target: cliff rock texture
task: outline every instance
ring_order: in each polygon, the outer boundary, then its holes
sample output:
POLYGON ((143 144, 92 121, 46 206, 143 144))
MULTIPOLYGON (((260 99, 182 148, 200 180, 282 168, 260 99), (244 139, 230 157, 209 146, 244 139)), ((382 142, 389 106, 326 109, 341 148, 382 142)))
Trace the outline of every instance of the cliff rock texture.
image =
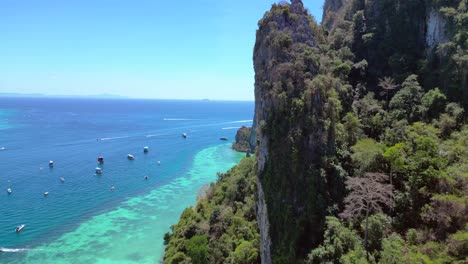
MULTIPOLYGON (((302 260, 309 250, 322 242, 325 219, 328 210, 334 210, 342 206, 342 199, 346 194, 343 184, 344 179, 355 172, 349 165, 349 148, 356 143, 343 129, 339 133, 348 139, 339 138, 341 146, 337 147, 337 125, 352 127, 354 113, 359 114, 359 99, 368 92, 374 92, 368 96, 384 96, 380 82, 386 76, 399 84, 407 80, 407 87, 418 78, 409 76, 415 73, 419 75, 428 90, 440 85, 450 100, 466 102, 461 95, 466 93, 465 59, 458 60, 459 56, 466 58, 466 43, 458 41, 455 32, 465 40, 466 31, 457 26, 467 19, 462 15, 467 6, 461 4, 456 8, 444 8, 428 1, 406 0, 389 0, 375 1, 353 0, 326 0, 325 5, 323 27, 319 27, 303 7, 302 1, 294 0, 289 4, 274 4, 259 22, 254 50, 255 88, 256 101, 254 123, 256 143, 258 185, 257 218, 261 235, 261 254, 263 263, 294 263, 302 260), (450 38, 457 41, 450 44, 462 49, 458 51, 449 48, 444 60, 436 50, 450 38), (461 13, 455 22, 450 22, 447 13, 461 13), (346 116, 342 115, 348 111, 355 111, 346 116)), ((383 107, 379 106, 371 123, 365 131, 371 137, 383 132, 376 132, 382 124, 383 107)), ((357 139, 362 125, 358 123, 356 129, 357 139)), ((389 106, 395 108, 398 98, 389 106)))
POLYGON ((323 9, 322 21, 321 25, 327 29, 330 30, 335 22, 335 21, 340 15, 339 13, 342 9, 343 5, 347 2, 349 2, 349 0, 326 0, 324 4, 323 9))
POLYGON ((226 174, 220 174, 195 207, 186 209, 180 220, 165 237, 166 245, 165 263, 352 263, 465 263, 467 258, 468 230, 467 148, 468 128, 466 124, 468 60, 468 0, 325 0, 323 26, 319 26, 307 12, 300 0, 273 5, 258 23, 253 58, 255 74, 255 115, 250 135, 247 127, 240 129, 236 138, 239 148, 256 147, 255 158, 246 158, 226 174))
POLYGON ((466 80, 468 79, 468 57, 467 36, 468 20, 466 15, 468 11, 466 0, 454 1, 387 0, 372 1, 356 0, 326 0, 324 4, 323 26, 330 31, 330 43, 334 49, 344 45, 348 47, 354 54, 352 60, 366 62, 365 72, 352 72, 350 78, 351 84, 356 85, 360 82, 367 86, 375 93, 379 93, 378 80, 384 76, 389 76, 402 83, 409 72, 422 76, 422 81, 425 87, 430 88, 438 87, 452 100, 456 101, 468 102, 468 89, 466 80), (348 39, 345 32, 353 32, 348 39))
POLYGON ((293 0, 290 4, 274 4, 271 10, 260 20, 254 52, 255 84, 255 123, 256 131, 258 187, 257 218, 261 235, 261 255, 263 263, 294 263, 314 245, 320 242, 325 212, 328 205, 332 203, 333 197, 332 191, 326 190, 326 185, 335 183, 334 169, 324 165, 328 153, 334 152, 334 119, 340 106, 335 91, 338 81, 332 77, 321 74, 318 42, 322 40, 322 33, 316 23, 303 7, 302 0, 293 0))
POLYGON ((237 132, 235 137, 235 141, 232 145, 233 149, 239 152, 252 152, 253 149, 250 144, 251 132, 252 128, 243 126, 244 127, 239 128, 237 132))

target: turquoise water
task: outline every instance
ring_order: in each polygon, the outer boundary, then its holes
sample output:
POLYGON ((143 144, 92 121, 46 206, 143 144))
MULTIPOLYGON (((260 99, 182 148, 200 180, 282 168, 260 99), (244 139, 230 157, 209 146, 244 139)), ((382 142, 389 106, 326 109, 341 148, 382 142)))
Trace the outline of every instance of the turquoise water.
MULTIPOLYGON (((0 130, 11 128, 11 126, 8 118, 13 115, 14 115, 14 112, 10 110, 4 109, 0 109, 0 130)), ((1 149, 1 145, 0 147, 1 149)))
POLYGON ((29 252, 26 257, 28 263, 153 263, 164 253, 163 236, 169 229, 171 225, 177 223, 177 219, 186 206, 195 203, 197 191, 207 182, 216 181, 216 172, 224 172, 236 164, 244 155, 232 151, 228 145, 221 145, 207 148, 196 154, 191 168, 185 175, 177 178, 167 184, 161 186, 147 194, 129 199, 121 204, 111 211, 94 216, 73 231, 65 234, 51 243, 43 245, 29 252))
POLYGON ((0 263, 157 263, 163 255, 163 236, 178 219, 184 208, 194 204, 197 192, 203 185, 216 179, 216 173, 226 171, 238 162, 244 155, 230 150, 230 144, 219 140, 220 137, 234 138, 237 127, 250 124, 254 103, 228 102, 121 100, 17 99, 0 99, 0 109, 8 109, 8 127, 0 131, 0 147, 6 147, 0 154, 0 247, 9 252, 0 253, 0 263), (96 159, 101 153, 104 157, 103 175, 95 175, 96 159), (14 227, 20 224, 27 224, 22 234, 15 234, 14 227), (49 170, 47 162, 54 159, 55 167, 49 170), (129 152, 137 158, 130 162, 126 157, 129 152), (150 153, 143 154, 143 146, 150 146, 150 153), (187 140, 181 137, 182 131, 188 134, 187 140), (14 193, 7 195, 6 188, 11 188, 14 193), (60 177, 66 178, 64 183, 60 182, 60 177), (47 197, 42 194, 46 191, 50 192, 47 197), (116 186, 112 192, 110 186, 116 186))

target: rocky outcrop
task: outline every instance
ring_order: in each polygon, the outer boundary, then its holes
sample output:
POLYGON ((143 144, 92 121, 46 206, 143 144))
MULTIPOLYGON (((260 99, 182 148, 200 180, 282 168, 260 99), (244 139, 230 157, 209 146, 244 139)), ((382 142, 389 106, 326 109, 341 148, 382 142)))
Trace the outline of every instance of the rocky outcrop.
POLYGON ((261 234, 261 249, 262 263, 296 263, 314 246, 321 242, 321 234, 328 196, 321 187, 327 179, 324 171, 321 176, 320 167, 324 156, 333 151, 334 121, 328 120, 336 105, 330 101, 331 85, 336 81, 326 76, 316 79, 320 66, 317 46, 318 38, 323 37, 312 17, 308 14, 300 0, 292 0, 290 4, 274 4, 272 8, 259 22, 253 59, 255 72, 255 115, 254 120, 257 162, 258 192, 256 206, 257 220, 261 234))
POLYGON ((252 152, 252 148, 250 144, 251 134, 251 130, 253 130, 249 127, 241 126, 243 127, 239 128, 237 132, 235 137, 235 141, 232 145, 233 149, 239 152, 244 152, 248 153, 252 152))
POLYGON ((331 30, 335 21, 339 15, 339 12, 341 9, 349 0, 325 0, 325 2, 323 8, 322 23, 321 23, 326 29, 331 30))

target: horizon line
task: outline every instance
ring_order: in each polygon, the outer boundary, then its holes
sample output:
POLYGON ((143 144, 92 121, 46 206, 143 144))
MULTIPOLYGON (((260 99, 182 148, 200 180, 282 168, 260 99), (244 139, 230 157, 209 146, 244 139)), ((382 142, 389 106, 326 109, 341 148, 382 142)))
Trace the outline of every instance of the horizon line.
POLYGON ((54 99, 54 98, 58 99, 62 98, 71 99, 90 99, 113 100, 156 100, 179 101, 221 101, 244 102, 255 102, 255 99, 219 99, 201 98, 197 99, 191 98, 169 98, 137 97, 133 97, 117 95, 108 94, 98 95, 55 95, 39 94, 30 93, 32 94, 10 93, 0 93, 0 98, 31 98, 29 99, 38 98, 49 98, 54 99))

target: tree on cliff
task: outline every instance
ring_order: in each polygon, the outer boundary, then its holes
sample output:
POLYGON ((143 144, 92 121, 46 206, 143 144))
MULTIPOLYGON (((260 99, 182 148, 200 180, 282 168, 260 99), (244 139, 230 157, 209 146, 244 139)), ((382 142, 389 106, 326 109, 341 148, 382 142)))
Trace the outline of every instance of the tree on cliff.
POLYGON ((368 221, 369 214, 373 212, 381 212, 384 206, 388 207, 392 207, 392 185, 384 183, 389 179, 388 175, 381 173, 366 173, 361 177, 349 177, 346 182, 346 187, 350 190, 350 194, 345 199, 346 208, 340 215, 344 218, 359 218, 364 212, 366 217, 365 232, 365 237, 364 246, 367 247, 368 221))
POLYGON ((389 94, 399 86, 393 82, 395 80, 390 77, 384 77, 383 79, 379 79, 379 84, 377 85, 383 89, 383 91, 379 94, 387 96, 386 97, 386 109, 388 109, 389 103, 389 94))

